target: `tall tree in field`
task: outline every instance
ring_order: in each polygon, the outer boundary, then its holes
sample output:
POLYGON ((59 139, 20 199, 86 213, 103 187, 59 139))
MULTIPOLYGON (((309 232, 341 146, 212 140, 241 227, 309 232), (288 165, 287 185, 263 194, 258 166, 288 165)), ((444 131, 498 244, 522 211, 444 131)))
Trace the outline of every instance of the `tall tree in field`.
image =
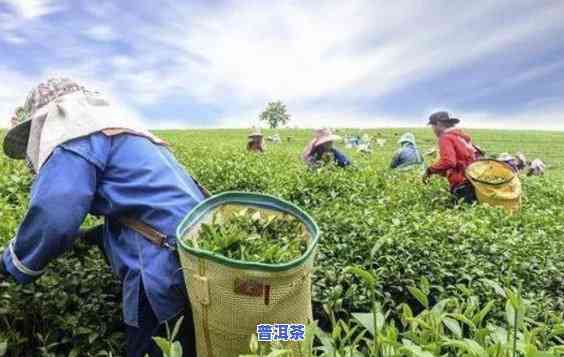
POLYGON ((290 116, 287 112, 286 106, 280 101, 270 102, 260 116, 260 120, 265 122, 271 127, 269 128, 275 129, 280 126, 287 124, 290 120, 290 116))

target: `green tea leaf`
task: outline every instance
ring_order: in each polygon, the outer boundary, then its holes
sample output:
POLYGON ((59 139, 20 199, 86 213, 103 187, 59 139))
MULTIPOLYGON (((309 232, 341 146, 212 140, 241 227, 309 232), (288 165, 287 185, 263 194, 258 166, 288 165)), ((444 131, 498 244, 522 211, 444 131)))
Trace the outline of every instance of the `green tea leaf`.
POLYGON ((368 330, 372 335, 373 336, 375 336, 375 331, 374 318, 372 313, 353 313, 352 315, 356 320, 360 322, 362 326, 368 330))
POLYGON ((343 271, 346 273, 350 273, 356 276, 362 280, 367 284, 370 289, 374 288, 376 284, 376 278, 369 272, 359 267, 349 266, 343 271))
POLYGON ((169 341, 161 337, 153 337, 153 339, 158 346, 165 355, 170 355, 171 351, 171 345, 169 341))
POLYGON ((460 338, 462 337, 462 330, 459 323, 455 320, 447 317, 442 320, 442 321, 445 326, 457 337, 460 338))
POLYGON ((408 289, 412 296, 414 296, 425 308, 429 308, 429 302, 427 297, 425 293, 418 288, 416 287, 408 287, 408 289))
POLYGON ((506 298, 507 296, 505 290, 496 282, 492 280, 488 279, 481 279, 482 282, 494 289, 497 294, 502 297, 506 298))

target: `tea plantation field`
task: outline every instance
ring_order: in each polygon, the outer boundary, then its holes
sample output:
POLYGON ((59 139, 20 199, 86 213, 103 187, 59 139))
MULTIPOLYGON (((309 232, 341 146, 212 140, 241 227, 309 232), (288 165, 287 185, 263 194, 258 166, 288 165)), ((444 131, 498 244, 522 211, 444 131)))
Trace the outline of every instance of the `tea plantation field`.
MULTIPOLYGON (((388 142, 368 156, 344 149, 355 165, 346 169, 326 167, 316 171, 309 171, 300 160, 301 151, 312 135, 308 130, 281 130, 282 145, 268 145, 265 154, 248 154, 245 149, 247 130, 194 130, 158 132, 189 172, 213 193, 231 190, 263 192, 284 198, 307 210, 318 223, 322 232, 313 283, 315 314, 321 329, 315 329, 317 353, 332 356, 564 356, 564 241, 564 133, 554 132, 471 130, 474 141, 490 154, 521 151, 530 159, 541 158, 549 167, 545 177, 523 177, 524 209, 518 214, 509 217, 503 211, 482 206, 451 207, 445 180, 435 178, 427 187, 421 183, 420 172, 397 173, 389 170, 388 165, 403 129, 366 130, 371 135, 381 134, 388 142)), ((48 272, 32 285, 20 286, 4 283, 0 284, 0 356, 67 356, 121 356, 124 340, 120 306, 120 287, 97 252, 78 243, 77 248, 50 265, 48 272)), ((5 244, 14 234, 18 223, 25 212, 31 180, 23 163, 10 161, 2 154, 0 163, 0 243, 5 244)), ((419 146, 423 153, 436 144, 430 129, 414 129, 419 146)), ((340 131, 355 134, 359 130, 340 131)))

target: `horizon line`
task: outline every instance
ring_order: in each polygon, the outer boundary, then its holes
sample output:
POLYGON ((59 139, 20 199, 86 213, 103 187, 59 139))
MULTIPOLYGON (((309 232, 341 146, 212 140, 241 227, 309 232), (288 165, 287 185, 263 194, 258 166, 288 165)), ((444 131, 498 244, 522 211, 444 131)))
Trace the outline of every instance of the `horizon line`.
MULTIPOLYGON (((559 129, 553 128, 549 129, 535 128, 512 128, 490 127, 479 127, 469 126, 471 127, 458 126, 457 128, 468 130, 517 131, 528 131, 551 132, 564 132, 564 128, 559 129)), ((154 131, 179 130, 248 130, 252 127, 233 127, 225 126, 223 127, 165 127, 167 128, 159 127, 145 127, 149 130, 154 131)), ((332 129, 341 130, 379 130, 410 129, 423 129, 430 128, 427 126, 393 126, 371 127, 340 127, 326 126, 332 129)), ((319 128, 317 127, 287 127, 275 128, 261 127, 261 130, 314 130, 319 128)), ((9 131, 11 128, 4 127, 0 127, 0 131, 9 131)))

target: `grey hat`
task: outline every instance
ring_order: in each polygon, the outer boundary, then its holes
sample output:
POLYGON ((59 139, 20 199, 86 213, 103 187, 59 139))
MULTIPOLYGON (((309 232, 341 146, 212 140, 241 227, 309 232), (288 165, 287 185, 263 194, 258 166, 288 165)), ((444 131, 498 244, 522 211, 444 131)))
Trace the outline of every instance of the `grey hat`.
POLYGON ((32 119, 37 111, 52 101, 64 95, 85 89, 74 82, 66 78, 51 78, 31 90, 23 107, 18 107, 11 123, 12 127, 7 133, 3 142, 3 150, 8 157, 15 159, 25 159, 27 145, 30 133, 32 119))
POLYGON ((449 113, 445 111, 440 111, 434 113, 430 115, 428 125, 435 125, 439 123, 440 122, 449 124, 454 125, 460 123, 460 120, 456 118, 451 118, 449 113))

